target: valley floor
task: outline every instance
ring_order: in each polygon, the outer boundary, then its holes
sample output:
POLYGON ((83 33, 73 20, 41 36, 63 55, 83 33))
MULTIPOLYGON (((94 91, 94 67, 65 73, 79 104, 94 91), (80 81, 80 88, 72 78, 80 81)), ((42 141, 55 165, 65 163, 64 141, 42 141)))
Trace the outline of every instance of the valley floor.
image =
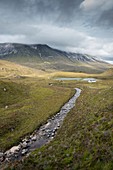
POLYGON ((83 170, 112 170, 113 168, 113 101, 113 78, 101 77, 103 79, 93 83, 74 81, 59 81, 51 80, 51 83, 46 80, 37 79, 33 79, 29 81, 29 79, 9 82, 5 80, 1 82, 1 87, 0 91, 2 102, 0 113, 1 114, 0 127, 0 147, 5 149, 11 146, 16 142, 23 136, 28 133, 32 132, 35 128, 45 121, 46 121, 49 116, 57 112, 62 105, 72 96, 74 92, 73 88, 77 87, 83 90, 82 91, 81 95, 77 100, 76 106, 69 112, 61 128, 52 142, 45 146, 31 153, 29 157, 6 168, 12 170, 21 170, 33 169, 40 170, 83 170), (4 104, 6 96, 11 98, 11 102, 4 104), (14 93, 15 98, 12 98, 12 84, 13 86, 14 93), (8 90, 4 91, 4 88, 8 90), (4 99, 4 93, 6 94, 4 99), (6 105, 9 107, 6 109, 6 105), (18 102, 17 100, 18 95, 18 102))
POLYGON ((24 78, 26 79, 21 78, 19 79, 2 79, 0 82, 0 151, 4 151, 9 148, 15 144, 19 142, 19 140, 27 134, 29 134, 32 132, 42 124, 52 115, 59 111, 59 110, 64 103, 74 94, 74 90, 73 90, 69 88, 65 88, 58 86, 50 86, 48 80, 41 79, 35 78, 24 78))

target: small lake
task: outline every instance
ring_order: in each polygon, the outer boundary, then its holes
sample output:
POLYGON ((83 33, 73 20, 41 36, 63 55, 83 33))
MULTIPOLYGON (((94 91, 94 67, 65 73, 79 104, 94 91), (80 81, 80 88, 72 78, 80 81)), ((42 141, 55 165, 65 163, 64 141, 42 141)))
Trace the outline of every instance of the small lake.
POLYGON ((74 78, 66 77, 68 78, 60 77, 60 78, 56 78, 55 80, 64 81, 69 81, 73 80, 78 81, 83 81, 92 82, 96 82, 98 80, 94 78, 74 78))

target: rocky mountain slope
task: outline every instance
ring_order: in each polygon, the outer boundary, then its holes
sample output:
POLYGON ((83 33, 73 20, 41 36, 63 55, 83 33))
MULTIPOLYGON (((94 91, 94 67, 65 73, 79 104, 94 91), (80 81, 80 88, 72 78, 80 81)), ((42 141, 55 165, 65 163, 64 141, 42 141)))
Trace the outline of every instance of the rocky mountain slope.
POLYGON ((110 67, 109 64, 106 63, 102 61, 100 61, 93 57, 85 54, 75 53, 67 52, 55 49, 52 48, 47 45, 37 44, 28 45, 24 44, 8 43, 3 43, 5 44, 0 44, 0 59, 3 59, 18 63, 19 64, 20 64, 34 68, 40 69, 42 70, 46 70, 50 69, 66 71, 82 72, 95 73, 102 72, 109 68, 110 67))

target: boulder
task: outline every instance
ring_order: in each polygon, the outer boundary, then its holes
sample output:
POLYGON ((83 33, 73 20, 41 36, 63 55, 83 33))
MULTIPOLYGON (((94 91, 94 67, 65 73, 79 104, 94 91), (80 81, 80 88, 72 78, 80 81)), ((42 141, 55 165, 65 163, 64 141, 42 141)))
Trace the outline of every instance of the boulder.
POLYGON ((14 146, 10 149, 10 153, 14 153, 19 151, 20 150, 20 146, 18 145, 19 146, 14 146))

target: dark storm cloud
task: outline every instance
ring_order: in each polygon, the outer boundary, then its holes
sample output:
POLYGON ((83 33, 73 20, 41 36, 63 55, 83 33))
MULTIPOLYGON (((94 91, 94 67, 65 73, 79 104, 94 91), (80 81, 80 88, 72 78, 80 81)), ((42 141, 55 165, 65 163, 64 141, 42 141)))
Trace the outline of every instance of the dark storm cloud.
POLYGON ((112 30, 113 22, 113 0, 103 0, 99 1, 93 0, 0 0, 0 42, 9 42, 32 43, 46 43, 52 46, 60 48, 64 50, 68 50, 86 53, 102 56, 106 59, 106 55, 107 56, 112 59, 113 52, 112 48, 113 44, 112 42, 113 36, 113 28, 112 30))
POLYGON ((111 0, 106 0, 108 1, 104 0, 97 1, 95 0, 85 0, 81 3, 80 8, 82 9, 82 13, 83 11, 85 16, 86 15, 91 23, 96 24, 98 26, 104 26, 106 28, 111 28, 113 25, 113 1, 111 0))
POLYGON ((80 3, 84 0, 57 0, 33 0, 31 1, 32 0, 28 1, 30 2, 26 1, 27 2, 27 7, 31 9, 33 12, 33 10, 41 16, 41 15, 46 17, 51 14, 53 18, 56 15, 60 21, 61 20, 64 18, 64 20, 69 19, 75 17, 72 15, 74 15, 76 10, 80 8, 79 7, 80 3))
POLYGON ((29 20, 38 16, 38 17, 42 19, 43 17, 49 19, 48 16, 51 16, 51 20, 57 19, 57 21, 63 21, 67 22, 67 20, 69 21, 73 21, 73 19, 78 17, 78 21, 79 20, 83 11, 80 9, 80 5, 83 9, 85 9, 83 14, 86 15, 87 11, 89 14, 89 18, 93 18, 91 19, 95 22, 100 21, 104 24, 104 23, 109 24, 113 24, 113 2, 112 0, 108 0, 106 3, 105 0, 98 1, 90 0, 0 0, 0 13, 3 14, 2 17, 9 17, 9 20, 11 20, 10 15, 13 19, 16 18, 17 20, 21 20, 24 18, 29 19, 29 20), (21 16, 20 17, 20 18, 17 17, 21 16), (90 10, 90 14, 89 12, 90 10))
POLYGON ((41 22, 44 21, 51 22, 55 24, 60 24, 61 26, 64 24, 68 25, 71 22, 78 20, 79 15, 80 17, 79 10, 80 12, 79 7, 81 2, 83 2, 83 0, 1 0, 0 3, 0 12, 3 18, 0 19, 7 19, 7 21, 18 22, 18 21, 21 22, 25 21, 26 22, 33 20, 41 22))
POLYGON ((112 27, 113 25, 113 7, 112 9, 105 11, 100 15, 100 17, 98 21, 99 21, 98 24, 106 26, 108 26, 112 27))
MULTIPOLYGON (((76 22, 81 21, 84 26, 90 26, 91 23, 94 24, 98 25, 111 26, 113 25, 113 4, 112 0, 108 0, 106 4, 105 0, 101 0, 101 2, 92 0, 0 0, 0 13, 2 17, 1 19, 5 20, 4 23, 7 19, 7 22, 30 22, 36 20, 40 22, 40 21, 44 21, 51 22, 55 24, 59 24, 62 26, 71 24, 71 26, 75 26, 76 22)), ((91 27, 93 26, 92 24, 91 27)))
MULTIPOLYGON (((27 35, 33 32, 33 33, 36 32, 36 27, 33 27, 37 25, 39 26, 44 24, 46 25, 50 24, 55 25, 59 27, 66 27, 71 25, 69 24, 73 25, 73 22, 77 21, 78 15, 79 6, 82 1, 82 0, 35 0, 0 0, 0 15, 2 16, 0 19, 0 34, 11 34, 9 35, 22 34, 27 35)), ((38 28, 37 28, 38 30, 40 29, 38 28)))

